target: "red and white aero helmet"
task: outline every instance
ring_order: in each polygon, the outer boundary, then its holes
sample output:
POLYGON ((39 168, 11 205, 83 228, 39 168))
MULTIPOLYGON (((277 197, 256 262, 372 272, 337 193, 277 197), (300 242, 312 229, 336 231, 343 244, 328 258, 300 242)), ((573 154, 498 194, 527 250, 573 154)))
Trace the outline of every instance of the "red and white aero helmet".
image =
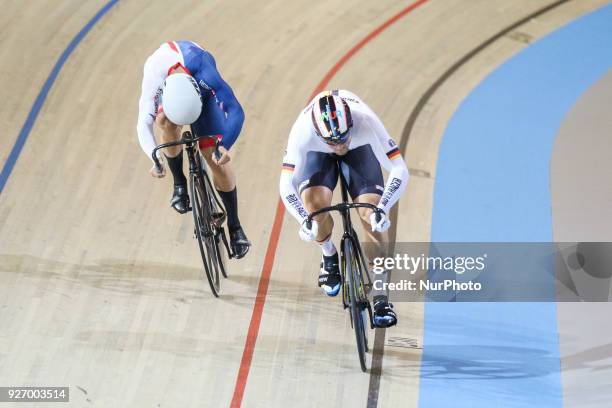
POLYGON ((338 96, 337 91, 326 91, 314 102, 311 116, 313 125, 316 133, 328 144, 342 144, 348 139, 349 131, 353 124, 350 108, 345 100, 338 96))

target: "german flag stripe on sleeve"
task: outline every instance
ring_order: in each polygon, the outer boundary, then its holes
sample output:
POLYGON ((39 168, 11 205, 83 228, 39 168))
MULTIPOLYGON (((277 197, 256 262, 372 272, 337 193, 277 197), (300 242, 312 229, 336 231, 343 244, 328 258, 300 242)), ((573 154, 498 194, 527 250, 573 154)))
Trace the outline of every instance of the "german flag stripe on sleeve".
POLYGON ((282 166, 282 171, 293 172, 295 168, 295 165, 287 163, 283 163, 282 166))
POLYGON ((398 147, 395 148, 386 153, 387 157, 391 160, 395 159, 401 156, 401 153, 398 147))

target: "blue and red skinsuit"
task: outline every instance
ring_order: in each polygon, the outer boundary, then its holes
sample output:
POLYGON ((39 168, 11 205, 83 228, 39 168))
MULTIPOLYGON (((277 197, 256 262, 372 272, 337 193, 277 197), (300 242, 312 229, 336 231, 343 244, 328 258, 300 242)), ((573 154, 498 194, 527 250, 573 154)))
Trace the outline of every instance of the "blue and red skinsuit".
POLYGON ((183 57, 186 71, 194 77, 200 88, 203 101, 203 107, 202 114, 192 126, 194 132, 198 135, 222 135, 221 145, 229 150, 239 136, 245 117, 242 107, 238 101, 231 88, 222 78, 217 69, 215 60, 211 53, 206 51, 191 41, 177 41, 168 43, 172 48, 174 44, 179 47, 183 57))

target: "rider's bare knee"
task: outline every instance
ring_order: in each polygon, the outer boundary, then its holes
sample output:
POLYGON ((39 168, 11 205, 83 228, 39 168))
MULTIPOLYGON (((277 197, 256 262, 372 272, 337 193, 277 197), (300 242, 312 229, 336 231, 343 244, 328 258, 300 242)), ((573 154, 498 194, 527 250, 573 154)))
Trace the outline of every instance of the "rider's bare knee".
POLYGON ((370 215, 372 212, 372 210, 371 209, 363 208, 359 208, 358 211, 359 216, 362 221, 363 222, 369 225, 370 223, 370 215))
POLYGON ((214 147, 208 147, 204 148, 199 149, 201 150, 202 155, 209 166, 214 167, 220 167, 212 158, 214 147))
POLYGON ((176 134, 179 127, 180 126, 176 125, 169 120, 167 119, 166 115, 162 112, 161 112, 156 116, 155 123, 165 132, 171 134, 176 134))
POLYGON ((303 199, 305 207, 309 212, 313 212, 317 210, 331 205, 331 192, 327 191, 321 187, 317 186, 318 187, 311 187, 305 190, 302 194, 303 199))

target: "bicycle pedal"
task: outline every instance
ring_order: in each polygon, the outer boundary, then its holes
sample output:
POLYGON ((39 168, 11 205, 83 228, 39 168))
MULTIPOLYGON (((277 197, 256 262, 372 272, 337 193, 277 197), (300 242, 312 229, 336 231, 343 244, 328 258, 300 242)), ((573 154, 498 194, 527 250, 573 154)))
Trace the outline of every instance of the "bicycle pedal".
POLYGON ((359 301, 358 304, 360 310, 364 310, 368 309, 369 303, 368 301, 359 301))
POLYGON ((221 212, 215 212, 213 213, 212 213, 211 217, 216 220, 221 220, 221 222, 225 220, 225 213, 221 212))

